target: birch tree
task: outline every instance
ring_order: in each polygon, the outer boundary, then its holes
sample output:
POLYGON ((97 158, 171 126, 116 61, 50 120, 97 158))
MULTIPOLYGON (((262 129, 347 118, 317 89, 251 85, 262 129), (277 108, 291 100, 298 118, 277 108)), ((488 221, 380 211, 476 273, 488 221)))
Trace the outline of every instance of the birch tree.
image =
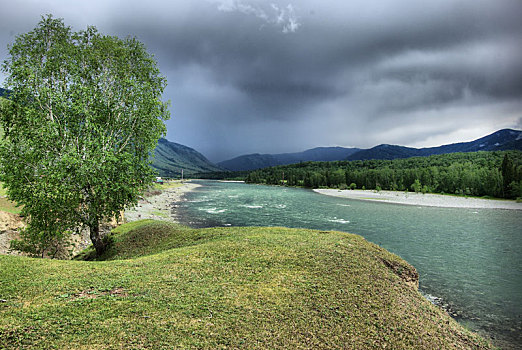
POLYGON ((154 173, 150 166, 149 156, 166 130, 163 122, 169 118, 168 104, 160 100, 167 80, 161 75, 154 59, 137 39, 129 37, 124 39, 100 34, 94 26, 74 33, 61 19, 56 19, 49 15, 41 20, 35 29, 17 37, 9 49, 9 56, 3 63, 2 69, 6 74, 6 87, 10 89, 9 102, 4 104, 0 113, 0 122, 5 134, 0 146, 1 177, 10 199, 24 206, 22 213, 28 217, 28 232, 53 236, 78 227, 87 227, 97 254, 102 254, 107 247, 100 231, 100 221, 117 215, 127 206, 135 204, 140 193, 152 180, 154 173))

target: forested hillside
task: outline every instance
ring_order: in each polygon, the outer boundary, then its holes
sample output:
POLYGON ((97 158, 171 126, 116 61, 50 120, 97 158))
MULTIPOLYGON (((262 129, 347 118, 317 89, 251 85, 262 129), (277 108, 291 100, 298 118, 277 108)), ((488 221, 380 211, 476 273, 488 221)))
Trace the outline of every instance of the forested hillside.
POLYGON ((436 147, 422 148, 415 148, 396 145, 383 144, 367 149, 335 147, 319 147, 302 152, 294 153, 270 154, 252 154, 244 155, 218 163, 219 166, 232 171, 249 171, 273 166, 293 164, 310 161, 332 161, 351 160, 392 159, 427 156, 452 153, 467 152, 490 151, 522 150, 522 131, 510 129, 503 129, 473 141, 448 144, 436 147))
POLYGON ((493 151, 518 150, 522 150, 522 131, 510 129, 503 129, 494 133, 470 142, 464 142, 444 145, 436 147, 422 148, 414 148, 395 145, 382 144, 370 149, 361 150, 347 157, 346 160, 393 159, 415 157, 464 152, 493 151))
POLYGON ((458 194, 478 196, 488 196, 502 198, 513 198, 522 197, 522 151, 501 151, 493 152, 458 153, 390 160, 341 161, 327 162, 309 162, 291 165, 273 167, 250 172, 246 178, 247 183, 281 184, 313 188, 326 187, 346 189, 351 188, 374 189, 458 194))
POLYGON ((200 153, 189 147, 177 143, 171 142, 161 137, 155 150, 155 156, 153 159, 152 167, 158 170, 159 175, 165 177, 179 177, 183 168, 185 175, 201 172, 220 172, 224 170, 212 163, 200 153))
POLYGON ((246 171, 264 168, 272 166, 292 164, 307 161, 329 161, 344 160, 352 154, 360 150, 361 149, 356 148, 330 147, 318 147, 301 152, 274 154, 254 154, 244 155, 218 163, 219 166, 232 171, 246 171))

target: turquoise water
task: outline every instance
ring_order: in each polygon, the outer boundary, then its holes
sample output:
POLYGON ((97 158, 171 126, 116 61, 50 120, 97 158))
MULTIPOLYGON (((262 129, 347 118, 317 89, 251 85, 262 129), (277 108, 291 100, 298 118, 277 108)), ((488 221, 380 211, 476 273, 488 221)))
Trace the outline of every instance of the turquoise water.
POLYGON ((421 207, 362 201, 325 196, 303 189, 206 181, 200 182, 203 186, 185 196, 185 201, 177 204, 178 208, 174 211, 180 221, 192 227, 231 226, 280 226, 343 231, 358 234, 400 256, 416 267, 420 276, 420 290, 429 299, 447 309, 457 320, 471 329, 488 335, 499 345, 506 348, 522 348, 522 211, 485 209, 464 209, 421 207))

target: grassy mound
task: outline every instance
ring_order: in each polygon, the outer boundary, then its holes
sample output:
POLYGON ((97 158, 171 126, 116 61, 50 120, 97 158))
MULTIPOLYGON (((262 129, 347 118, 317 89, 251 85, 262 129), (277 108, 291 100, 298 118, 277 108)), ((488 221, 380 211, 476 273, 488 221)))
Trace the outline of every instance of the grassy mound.
POLYGON ((105 258, 111 261, 53 261, 0 255, 0 348, 74 348, 79 349, 104 348, 268 348, 340 348, 355 349, 376 348, 411 349, 490 348, 481 338, 465 330, 443 312, 424 299, 412 286, 416 280, 416 271, 400 258, 366 241, 361 237, 344 233, 282 228, 218 228, 195 230, 153 221, 144 221, 121 227, 114 235, 114 247, 105 258))
POLYGON ((90 247, 75 257, 75 260, 96 260, 100 261, 113 260, 129 259, 161 252, 174 248, 196 244, 200 239, 204 238, 201 231, 194 231, 178 224, 147 219, 133 222, 120 226, 113 230, 107 238, 111 241, 109 249, 101 256, 97 257, 94 248, 90 247))

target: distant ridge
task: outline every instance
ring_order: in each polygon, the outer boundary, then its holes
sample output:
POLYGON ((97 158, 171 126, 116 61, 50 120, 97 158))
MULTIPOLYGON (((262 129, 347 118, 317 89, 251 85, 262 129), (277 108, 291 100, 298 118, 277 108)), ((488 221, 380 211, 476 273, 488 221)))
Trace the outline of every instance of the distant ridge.
POLYGON ((460 152, 492 151, 513 150, 522 150, 522 131, 510 129, 503 129, 471 142, 467 142, 457 143, 427 148, 414 148, 397 145, 382 144, 369 149, 348 148, 338 147, 320 147, 297 153, 269 154, 252 154, 244 155, 225 161, 219 162, 218 165, 229 170, 236 171, 245 171, 259 169, 274 166, 291 164, 308 161, 364 160, 375 159, 382 159, 389 160, 393 159, 444 154, 460 152))
POLYGON ((183 168, 184 174, 188 175, 201 172, 220 172, 224 170, 211 162, 199 152, 189 147, 169 141, 161 137, 155 150, 155 156, 153 160, 152 167, 158 170, 159 175, 165 177, 177 177, 181 175, 181 171, 183 168))
POLYGON ((462 152, 493 151, 514 150, 522 150, 522 131, 510 129, 503 129, 494 133, 476 140, 468 142, 450 144, 436 147, 424 148, 413 148, 395 145, 382 144, 369 149, 361 150, 347 157, 346 160, 359 160, 382 159, 390 160, 394 159, 403 158, 444 154, 462 152))
POLYGON ((271 154, 254 154, 244 155, 218 163, 218 165, 229 170, 236 171, 245 171, 258 169, 272 166, 292 164, 301 162, 312 161, 329 161, 342 160, 361 149, 356 148, 330 147, 318 147, 301 152, 293 153, 271 154))

